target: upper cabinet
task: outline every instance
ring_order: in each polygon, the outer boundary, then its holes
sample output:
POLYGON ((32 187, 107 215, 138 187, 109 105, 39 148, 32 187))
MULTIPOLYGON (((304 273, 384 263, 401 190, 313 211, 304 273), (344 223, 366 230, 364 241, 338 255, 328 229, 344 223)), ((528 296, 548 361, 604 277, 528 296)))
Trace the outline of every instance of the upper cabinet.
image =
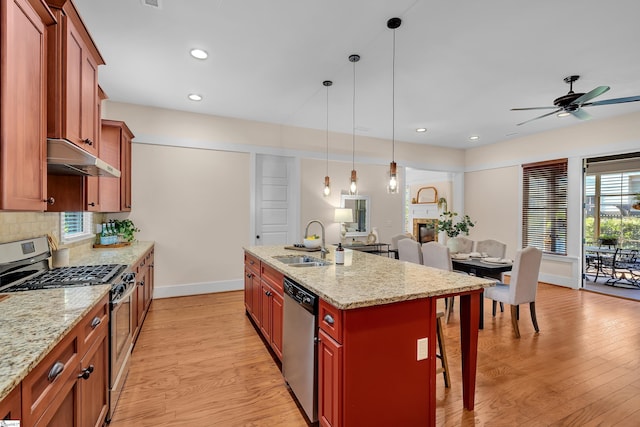
POLYGON ((131 142, 134 136, 125 123, 121 121, 106 120, 102 120, 100 150, 100 157, 110 164, 116 167, 121 171, 121 175, 119 179, 109 178, 99 178, 100 185, 101 207, 101 212, 108 212, 131 211, 131 142))
POLYGON ((67 0, 47 0, 59 25, 51 27, 48 37, 48 89, 47 106, 48 110, 47 137, 65 139, 81 147, 92 154, 98 156, 99 132, 99 123, 98 66, 103 65, 104 61, 77 12, 72 2, 67 0))
POLYGON ((45 211, 47 179, 46 158, 46 129, 47 27, 56 23, 54 16, 43 0, 0 0, 0 148, 0 210, 45 211))

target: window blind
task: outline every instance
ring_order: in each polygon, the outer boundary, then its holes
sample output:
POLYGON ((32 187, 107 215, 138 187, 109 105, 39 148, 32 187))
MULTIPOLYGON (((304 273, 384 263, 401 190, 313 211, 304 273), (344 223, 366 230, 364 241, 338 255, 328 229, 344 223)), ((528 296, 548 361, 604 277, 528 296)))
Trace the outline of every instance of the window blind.
POLYGON ((567 186, 568 182, 567 171, 567 158, 549 161, 522 165, 523 169, 523 247, 531 246, 539 249, 546 253, 566 255, 567 251, 567 186))
POLYGON ((93 228, 93 214, 89 212, 63 212, 61 215, 61 238, 63 242, 66 242, 85 238, 93 234, 92 232, 93 228))

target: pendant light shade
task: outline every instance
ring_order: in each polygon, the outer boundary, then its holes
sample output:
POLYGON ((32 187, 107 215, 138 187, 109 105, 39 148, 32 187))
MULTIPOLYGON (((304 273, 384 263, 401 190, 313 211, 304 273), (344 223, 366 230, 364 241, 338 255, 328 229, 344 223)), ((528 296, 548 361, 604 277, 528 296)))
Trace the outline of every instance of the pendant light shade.
POLYGON ((351 173, 350 182, 349 193, 353 195, 357 194, 357 173, 355 169, 355 107, 356 85, 356 79, 355 64, 360 60, 360 56, 356 54, 349 55, 349 61, 353 63, 353 118, 352 155, 352 169, 351 173))
POLYGON ((326 175, 324 179, 324 183, 323 196, 328 197, 331 193, 329 171, 328 173, 329 163, 329 88, 332 84, 332 81, 327 80, 322 82, 326 89, 326 96, 327 100, 326 105, 326 175))
POLYGON ((396 17, 388 20, 387 25, 388 28, 393 30, 393 41, 392 64, 392 160, 389 169, 389 179, 387 187, 387 191, 390 193, 398 193, 398 188, 397 165, 395 161, 395 30, 400 27, 402 20, 396 17))

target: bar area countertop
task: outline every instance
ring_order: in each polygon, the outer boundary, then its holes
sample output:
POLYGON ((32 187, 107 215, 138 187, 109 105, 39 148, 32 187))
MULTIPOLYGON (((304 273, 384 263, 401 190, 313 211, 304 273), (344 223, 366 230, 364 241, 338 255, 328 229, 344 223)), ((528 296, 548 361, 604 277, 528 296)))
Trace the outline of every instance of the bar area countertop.
POLYGON ((110 284, 80 287, 51 289, 4 294, 0 293, 0 402, 18 384, 24 379, 27 375, 62 339, 111 289, 110 284))
POLYGON ((245 248, 246 252, 257 257, 286 276, 298 282, 337 308, 344 310, 423 298, 443 296, 483 289, 495 285, 495 280, 480 278, 458 273, 454 273, 353 250, 351 265, 335 265, 334 260, 335 247, 329 245, 326 260, 332 263, 326 266, 302 267, 293 267, 276 260, 275 256, 307 255, 320 259, 320 251, 311 253, 285 249, 281 246, 254 246, 245 248))

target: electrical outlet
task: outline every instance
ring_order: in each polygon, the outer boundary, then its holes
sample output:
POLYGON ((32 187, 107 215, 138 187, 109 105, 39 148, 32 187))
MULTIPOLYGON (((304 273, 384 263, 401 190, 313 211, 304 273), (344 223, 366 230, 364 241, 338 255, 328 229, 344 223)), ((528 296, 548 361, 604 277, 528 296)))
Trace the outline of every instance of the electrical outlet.
POLYGON ((428 338, 417 339, 417 359, 418 361, 427 359, 428 357, 428 338))

